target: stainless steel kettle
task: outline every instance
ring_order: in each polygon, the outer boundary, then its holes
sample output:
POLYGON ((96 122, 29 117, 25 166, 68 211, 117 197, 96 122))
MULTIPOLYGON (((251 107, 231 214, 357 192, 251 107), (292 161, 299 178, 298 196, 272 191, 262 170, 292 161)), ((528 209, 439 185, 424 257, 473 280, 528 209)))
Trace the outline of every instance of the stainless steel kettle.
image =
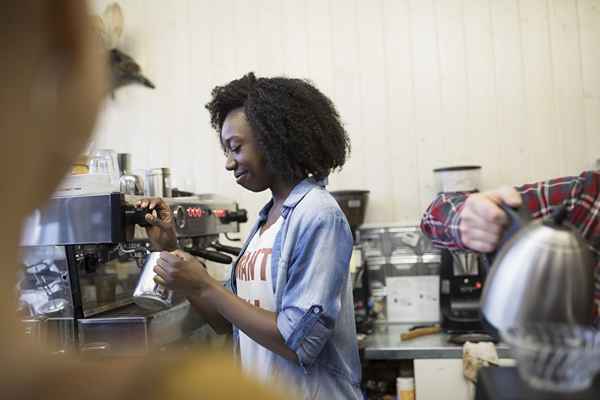
POLYGON ((500 243, 499 249, 485 283, 481 301, 481 311, 485 321, 502 334, 509 328, 531 322, 555 322, 584 325, 589 325, 592 321, 593 293, 593 256, 585 241, 577 231, 564 221, 566 210, 563 205, 550 217, 533 221, 529 221, 506 205, 500 205, 507 214, 511 223, 500 243))

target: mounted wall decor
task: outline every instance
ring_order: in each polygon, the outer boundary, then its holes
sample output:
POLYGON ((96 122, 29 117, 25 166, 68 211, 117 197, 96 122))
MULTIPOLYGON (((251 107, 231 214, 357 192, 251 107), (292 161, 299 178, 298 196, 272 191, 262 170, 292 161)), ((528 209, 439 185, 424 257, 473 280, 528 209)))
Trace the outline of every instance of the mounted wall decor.
POLYGON ((123 33, 124 20, 123 13, 120 6, 116 3, 109 4, 101 16, 97 15, 93 16, 95 26, 101 37, 102 41, 109 53, 109 60, 112 78, 112 89, 113 91, 120 87, 134 83, 138 83, 149 88, 154 89, 155 85, 141 73, 141 68, 133 58, 117 48, 117 45, 123 33))

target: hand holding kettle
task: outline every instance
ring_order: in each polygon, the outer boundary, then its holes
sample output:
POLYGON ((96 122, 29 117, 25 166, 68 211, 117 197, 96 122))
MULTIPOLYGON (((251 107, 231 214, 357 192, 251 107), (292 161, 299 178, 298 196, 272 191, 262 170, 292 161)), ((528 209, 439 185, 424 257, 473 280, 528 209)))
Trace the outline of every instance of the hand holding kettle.
POLYGON ((487 255, 493 262, 484 286, 481 302, 481 310, 485 321, 501 333, 505 332, 510 328, 530 323, 562 323, 570 325, 591 325, 592 319, 594 284, 593 274, 594 260, 590 248, 581 235, 570 223, 566 221, 568 201, 554 208, 550 216, 533 220, 527 215, 526 210, 516 210, 503 203, 498 205, 504 212, 509 222, 501 235, 497 253, 487 255))
POLYGON ((471 194, 465 201, 459 224, 459 229, 462 241, 465 246, 470 249, 479 252, 487 253, 495 251, 499 243, 503 233, 509 221, 508 217, 500 206, 503 203, 511 207, 517 207, 521 206, 522 202, 520 194, 513 187, 504 187, 497 190, 487 192, 471 194))

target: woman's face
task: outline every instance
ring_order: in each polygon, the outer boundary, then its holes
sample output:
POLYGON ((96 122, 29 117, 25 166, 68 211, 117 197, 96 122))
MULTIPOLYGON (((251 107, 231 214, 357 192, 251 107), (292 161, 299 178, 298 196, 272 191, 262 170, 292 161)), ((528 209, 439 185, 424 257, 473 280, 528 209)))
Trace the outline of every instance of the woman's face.
POLYGON ((264 157, 257 144, 255 135, 247 120, 243 109, 239 108, 231 111, 227 116, 222 127, 220 138, 226 157, 226 169, 233 172, 235 178, 237 183, 247 189, 254 192, 260 192, 270 188, 273 182, 273 176, 268 170, 264 157))

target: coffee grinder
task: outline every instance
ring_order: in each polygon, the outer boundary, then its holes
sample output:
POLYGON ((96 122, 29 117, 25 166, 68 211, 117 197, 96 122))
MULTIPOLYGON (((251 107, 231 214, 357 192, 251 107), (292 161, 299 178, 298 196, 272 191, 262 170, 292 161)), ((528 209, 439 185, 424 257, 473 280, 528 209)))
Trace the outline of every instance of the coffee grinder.
POLYGON ((443 249, 441 255, 440 278, 440 296, 441 326, 443 331, 452 335, 450 340, 462 342, 462 339, 474 341, 489 340, 489 337, 478 337, 485 332, 482 325, 480 313, 480 300, 486 276, 486 270, 481 254, 460 250, 449 250, 443 249))

